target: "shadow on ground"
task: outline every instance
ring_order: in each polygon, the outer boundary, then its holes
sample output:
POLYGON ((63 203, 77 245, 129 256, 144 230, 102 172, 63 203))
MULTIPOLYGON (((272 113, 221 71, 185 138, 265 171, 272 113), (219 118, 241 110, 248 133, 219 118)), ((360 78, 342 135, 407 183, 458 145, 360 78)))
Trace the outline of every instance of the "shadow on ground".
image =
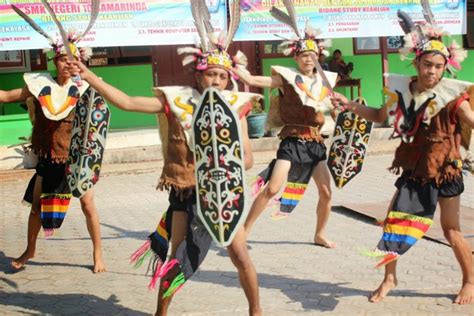
POLYGON ((42 294, 30 292, 23 293, 13 292, 11 293, 0 293, 0 305, 7 306, 15 306, 22 309, 26 309, 25 314, 38 313, 42 315, 56 315, 79 314, 85 314, 94 315, 98 314, 111 315, 121 314, 130 315, 147 315, 149 314, 131 309, 120 305, 116 295, 111 295, 107 300, 93 295, 85 294, 42 294))
MULTIPOLYGON (((299 279, 281 275, 273 275, 265 273, 258 273, 259 288, 274 289, 278 290, 288 297, 290 302, 298 302, 305 311, 315 310, 320 312, 329 311, 333 311, 337 306, 341 297, 346 297, 359 296, 367 298, 367 304, 373 304, 368 302, 368 298, 372 291, 363 290, 350 287, 351 283, 347 282, 332 283, 328 282, 319 282, 312 280, 299 279)), ((233 271, 203 271, 201 270, 193 276, 192 281, 197 282, 203 282, 215 284, 219 284, 225 287, 233 287, 240 288, 238 273, 233 271)), ((446 298, 452 300, 455 296, 438 293, 424 293, 413 290, 401 290, 395 289, 390 293, 390 297, 399 298, 403 297, 438 298, 446 298)))
MULTIPOLYGON (((8 285, 10 287, 16 290, 18 289, 18 287, 17 283, 8 279, 1 277, 0 278, 0 283, 4 283, 8 285)), ((2 286, 0 286, 1 289, 5 288, 2 286)))
MULTIPOLYGON (((108 228, 114 231, 107 234, 113 236, 102 236, 100 240, 111 240, 127 238, 140 240, 145 241, 148 235, 150 235, 153 231, 152 229, 148 230, 138 231, 132 231, 124 229, 120 227, 101 222, 100 225, 107 228, 108 228)), ((55 237, 50 239, 49 242, 69 240, 71 241, 74 240, 90 240, 89 236, 85 237, 65 238, 55 237)))
POLYGON ((367 215, 352 211, 352 210, 347 208, 343 206, 333 206, 332 208, 332 212, 357 220, 365 223, 375 225, 373 226, 378 226, 377 221, 373 218, 367 215))
POLYGON ((0 272, 3 272, 5 274, 14 274, 20 272, 24 270, 29 266, 52 266, 71 267, 75 267, 84 268, 90 270, 92 269, 92 265, 84 265, 67 263, 47 262, 39 262, 31 260, 28 261, 24 268, 16 270, 11 267, 11 261, 15 258, 11 257, 7 257, 3 251, 0 251, 0 272))
MULTIPOLYGON (((265 273, 258 273, 259 285, 260 288, 274 289, 279 290, 289 298, 289 302, 299 302, 304 310, 333 311, 339 302, 338 298, 342 296, 368 296, 371 292, 355 289, 345 286, 350 283, 340 283, 318 282, 311 280, 306 280, 293 278, 282 275, 272 275, 265 273)), ((228 287, 236 287, 240 288, 237 272, 204 271, 200 271, 191 279, 195 282, 204 282, 218 284, 228 287), (229 278, 234 280, 229 282, 229 278)))
MULTIPOLYGON (((4 252, 0 250, 0 272, 2 272, 6 275, 16 274, 28 269, 28 266, 55 267, 70 267, 77 268, 86 269, 93 273, 93 265, 87 265, 75 264, 59 262, 38 262, 33 260, 29 260, 23 268, 16 270, 11 267, 11 262, 13 258, 5 256, 4 252)), ((139 270, 133 269, 131 268, 126 271, 116 271, 111 269, 107 269, 105 273, 110 274, 115 274, 132 275, 143 276, 145 273, 139 270)), ((8 282, 13 282, 6 279, 0 278, 0 283, 4 282, 8 284, 8 282)))

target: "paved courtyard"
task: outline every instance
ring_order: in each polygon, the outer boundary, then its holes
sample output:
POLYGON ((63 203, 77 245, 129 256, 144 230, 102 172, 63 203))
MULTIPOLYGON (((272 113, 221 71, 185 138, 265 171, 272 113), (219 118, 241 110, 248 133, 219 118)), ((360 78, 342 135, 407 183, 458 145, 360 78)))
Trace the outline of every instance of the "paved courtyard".
MULTIPOLYGON (((363 174, 342 190, 334 189, 332 214, 326 235, 338 244, 336 249, 330 250, 311 245, 315 224, 315 204, 317 193, 313 183, 292 216, 286 220, 274 221, 270 218, 270 211, 266 211, 257 222, 249 239, 250 252, 257 269, 260 283, 261 302, 265 315, 315 315, 321 313, 335 315, 406 315, 411 314, 474 315, 474 306, 459 306, 450 303, 461 285, 461 274, 450 247, 423 239, 399 262, 399 287, 382 303, 372 304, 367 301, 368 294, 377 287, 384 273, 373 268, 375 262, 359 254, 361 250, 373 247, 380 237, 381 229, 365 218, 337 207, 348 201, 357 203, 389 201, 394 190, 393 183, 396 178, 385 169, 390 165, 391 155, 368 157, 363 174)), ((91 273, 91 246, 84 219, 78 201, 74 199, 59 235, 49 240, 40 237, 36 257, 20 272, 13 274, 9 267, 10 257, 20 255, 25 246, 28 210, 19 203, 28 179, 23 175, 15 179, 2 180, 0 191, 0 315, 46 314, 131 315, 148 315, 154 312, 157 293, 147 290, 148 277, 144 276, 145 267, 134 271, 128 264, 128 256, 141 244, 167 207, 167 194, 154 191, 161 166, 159 162, 132 166, 104 166, 104 175, 96 187, 96 201, 101 217, 104 254, 108 272, 97 275, 91 273)), ((224 249, 213 246, 199 271, 174 298, 170 311, 172 315, 247 315, 247 305, 238 281, 238 276, 224 249)), ((465 177, 466 190, 461 204, 474 210, 474 177, 465 177)), ((250 175, 262 169, 272 154, 256 153, 257 162, 250 175)))

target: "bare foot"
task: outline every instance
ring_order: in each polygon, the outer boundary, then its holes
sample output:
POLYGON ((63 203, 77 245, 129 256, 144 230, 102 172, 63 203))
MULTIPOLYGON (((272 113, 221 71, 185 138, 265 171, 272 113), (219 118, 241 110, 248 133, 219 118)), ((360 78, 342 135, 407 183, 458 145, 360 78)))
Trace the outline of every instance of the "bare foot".
POLYGON ((12 268, 17 271, 23 268, 27 261, 30 259, 34 258, 34 251, 33 253, 26 250, 21 256, 13 260, 12 259, 11 266, 12 268))
POLYGON ((384 279, 378 288, 373 292, 369 298, 369 302, 376 303, 377 303, 383 300, 390 291, 396 287, 398 283, 396 279, 392 280, 390 280, 384 279))
POLYGON ((276 211, 271 214, 271 219, 275 220, 279 220, 288 218, 289 214, 290 213, 287 213, 279 211, 276 211))
POLYGON ((469 304, 473 304, 474 302, 474 284, 470 283, 465 283, 462 287, 460 291, 453 302, 453 303, 462 305, 469 304))
POLYGON ((99 273, 106 272, 106 268, 104 263, 102 259, 102 255, 100 254, 96 256, 94 253, 94 260, 93 273, 99 273))
POLYGON ((326 248, 331 249, 336 247, 336 244, 333 242, 329 240, 324 237, 318 237, 318 236, 314 238, 314 243, 316 246, 320 246, 326 248))

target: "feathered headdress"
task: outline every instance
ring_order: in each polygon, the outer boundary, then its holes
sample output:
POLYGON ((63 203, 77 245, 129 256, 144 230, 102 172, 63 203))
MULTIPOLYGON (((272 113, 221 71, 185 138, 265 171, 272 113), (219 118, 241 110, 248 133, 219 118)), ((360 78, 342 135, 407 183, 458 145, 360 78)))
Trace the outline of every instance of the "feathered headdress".
POLYGON ((304 33, 304 37, 301 36, 297 26, 296 13, 292 1, 288 0, 283 0, 283 1, 288 13, 286 13, 279 9, 273 6, 270 13, 274 18, 290 27, 295 33, 296 37, 290 40, 286 40, 279 45, 284 47, 283 53, 286 55, 294 54, 295 55, 308 51, 313 51, 318 54, 329 55, 329 52, 325 49, 331 46, 331 39, 324 40, 318 38, 322 32, 318 29, 314 29, 307 21, 304 33))
POLYGON ((221 67, 228 71, 234 83, 238 78, 234 71, 238 67, 246 68, 247 64, 247 57, 240 51, 232 58, 227 51, 237 30, 240 23, 240 0, 233 0, 230 10, 230 23, 226 35, 223 30, 217 39, 210 21, 210 15, 205 0, 191 0, 191 8, 195 26, 200 38, 200 45, 197 47, 186 47, 178 49, 178 54, 183 54, 187 55, 183 60, 183 66, 193 63, 195 64, 195 69, 199 71, 203 71, 211 67, 221 67))
MULTIPOLYGON (((41 0, 46 9, 57 26, 60 33, 66 35, 68 42, 67 44, 63 43, 63 39, 55 40, 50 36, 37 24, 27 15, 16 6, 11 4, 12 9, 30 25, 33 29, 46 38, 55 54, 53 58, 67 54, 65 45, 69 45, 69 47, 73 56, 81 60, 88 60, 92 54, 92 49, 84 47, 78 48, 77 45, 86 35, 90 31, 96 20, 99 12, 100 0, 91 0, 91 17, 88 25, 84 32, 78 34, 74 31, 70 30, 67 34, 63 27, 57 18, 52 8, 46 0, 41 0)), ((44 50, 49 51, 50 49, 44 50)))
POLYGON ((460 63, 467 57, 467 52, 463 49, 453 40, 449 46, 445 45, 442 40, 442 36, 448 34, 438 27, 429 4, 429 0, 421 0, 422 12, 426 22, 414 23, 407 13, 399 10, 397 14, 400 25, 405 34, 404 41, 404 46, 399 50, 402 60, 406 59, 410 59, 409 55, 413 53, 417 58, 427 53, 434 52, 439 53, 445 57, 447 61, 447 71, 453 75, 456 69, 461 69, 460 63))

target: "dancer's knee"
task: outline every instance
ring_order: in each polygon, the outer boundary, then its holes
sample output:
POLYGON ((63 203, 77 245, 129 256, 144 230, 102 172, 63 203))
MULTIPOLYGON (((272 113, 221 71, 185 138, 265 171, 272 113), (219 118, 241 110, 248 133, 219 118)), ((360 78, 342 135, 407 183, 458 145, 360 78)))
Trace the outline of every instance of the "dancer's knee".
POLYGON ((232 261, 238 270, 241 271, 241 270, 246 271, 252 268, 253 265, 251 261, 249 256, 236 256, 232 261))
POLYGON ((84 215, 89 219, 94 217, 98 215, 97 214, 94 199, 92 195, 86 197, 84 197, 80 199, 81 208, 83 212, 84 215))
POLYGON ((229 255, 233 263, 239 271, 240 270, 247 270, 251 268, 252 267, 252 263, 250 259, 250 257, 247 251, 242 249, 242 250, 237 249, 230 247, 229 248, 229 255))
POLYGON ((280 189, 280 187, 274 185, 270 185, 270 184, 264 189, 263 193, 266 198, 269 199, 273 198, 279 191, 280 189))
POLYGON ((324 186, 319 189, 319 198, 321 202, 329 203, 331 201, 332 197, 332 191, 330 187, 328 186, 324 186))
POLYGON ((88 195, 90 196, 85 196, 81 198, 80 199, 81 208, 84 209, 91 208, 94 204, 94 199, 92 195, 88 195))
POLYGON ((81 202, 81 208, 84 215, 85 216, 87 221, 98 219, 98 215, 94 204, 82 204, 81 202))
POLYGON ((451 245, 455 244, 456 240, 460 240, 458 239, 463 237, 459 229, 454 227, 443 227, 443 233, 446 239, 451 245))

